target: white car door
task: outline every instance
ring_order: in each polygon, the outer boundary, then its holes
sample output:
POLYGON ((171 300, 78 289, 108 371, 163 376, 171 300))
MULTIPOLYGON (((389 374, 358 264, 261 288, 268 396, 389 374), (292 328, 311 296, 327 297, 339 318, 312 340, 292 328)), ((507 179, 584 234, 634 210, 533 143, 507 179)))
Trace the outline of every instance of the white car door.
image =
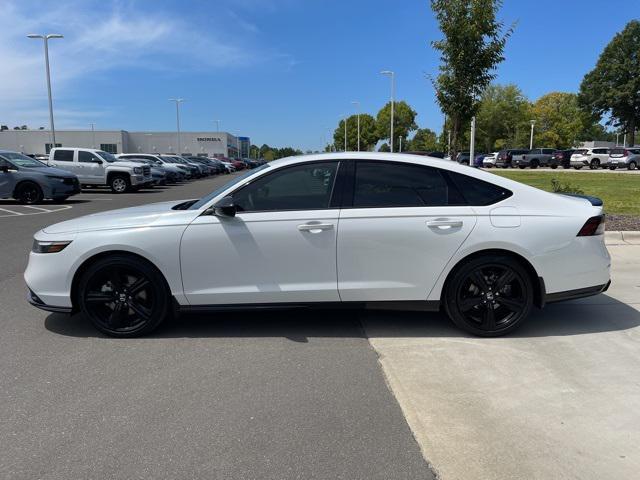
POLYGON ((50 165, 68 171, 77 175, 82 184, 83 181, 79 172, 78 166, 75 161, 75 150, 69 149, 57 148, 54 152, 52 161, 49 162, 50 165))
POLYGON ((339 219, 337 252, 338 272, 338 290, 342 301, 401 301, 425 300, 446 265, 474 228, 477 220, 473 209, 468 206, 451 179, 436 168, 402 163, 374 161, 358 161, 355 166, 353 188, 347 195, 339 219))
POLYGON ((105 160, 90 152, 80 150, 78 153, 78 170, 82 172, 83 182, 89 184, 102 184, 105 180, 105 168, 104 166, 105 160))
POLYGON ((338 302, 336 260, 336 237, 339 209, 331 207, 331 199, 339 165, 337 160, 299 164, 269 172, 232 193, 233 202, 238 210, 235 216, 202 215, 186 228, 181 244, 181 267, 185 294, 191 305, 251 304, 301 302, 338 302))

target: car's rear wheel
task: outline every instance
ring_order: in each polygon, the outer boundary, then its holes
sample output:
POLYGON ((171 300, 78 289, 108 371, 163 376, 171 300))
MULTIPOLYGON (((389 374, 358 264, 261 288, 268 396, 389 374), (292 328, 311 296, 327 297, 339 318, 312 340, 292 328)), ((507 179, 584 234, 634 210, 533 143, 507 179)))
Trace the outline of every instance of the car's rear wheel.
POLYGON ((582 169, 582 166, 574 166, 574 169, 578 170, 582 169))
POLYGON ((590 169, 594 170, 600 168, 600 160, 598 159, 592 159, 590 163, 590 169))
POLYGON ((116 337, 134 337, 146 334, 157 328, 170 313, 170 293, 162 275, 151 265, 140 259, 123 255, 114 255, 99 260, 88 268, 82 275, 79 282, 77 299, 80 310, 98 330, 108 335, 116 337))
POLYGON ((530 162, 530 168, 533 169, 537 169, 539 165, 539 164, 538 160, 535 160, 535 159, 530 162))
POLYGON ((18 186, 15 192, 15 199, 24 204, 36 204, 42 201, 44 196, 42 190, 39 185, 33 182, 24 182, 18 186))
POLYGON ((460 328, 475 335, 489 337, 503 335, 516 329, 527 317, 532 309, 534 293, 532 282, 525 269, 515 260, 507 256, 490 255, 473 259, 456 270, 448 281, 444 295, 444 305, 449 318, 460 328))
POLYGON ((628 169, 631 170, 635 170, 637 167, 637 165, 635 161, 631 161, 628 166, 628 169))

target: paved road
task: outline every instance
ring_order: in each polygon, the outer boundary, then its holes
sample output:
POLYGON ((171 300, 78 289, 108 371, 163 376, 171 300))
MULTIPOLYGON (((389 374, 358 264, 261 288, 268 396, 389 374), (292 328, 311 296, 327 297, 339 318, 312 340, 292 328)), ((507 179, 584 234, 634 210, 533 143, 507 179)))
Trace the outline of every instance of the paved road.
POLYGON ((640 478, 640 244, 608 246, 613 258, 612 287, 606 294, 551 306, 533 315, 525 325, 511 336, 494 339, 471 338, 456 330, 439 315, 433 314, 426 321, 423 315, 408 314, 401 318, 387 314, 368 315, 364 322, 365 330, 382 359, 383 368, 425 455, 445 480, 489 479, 496 480, 574 479, 587 480, 640 478))
MULTIPOLYGON (((196 197, 214 188, 222 179, 214 179, 147 193, 114 196, 105 191, 79 195, 71 204, 71 210, 33 215, 12 215, 0 218, 0 242, 2 246, 0 281, 0 478, 15 479, 328 479, 429 479, 433 477, 379 368, 378 359, 362 331, 359 312, 300 312, 217 315, 213 317, 187 317, 166 326, 152 337, 123 341, 102 337, 81 320, 38 311, 24 302, 25 288, 21 277, 33 233, 47 224, 101 210, 156 201, 196 197)), ((1 202, 0 208, 12 209, 12 202, 1 202)))

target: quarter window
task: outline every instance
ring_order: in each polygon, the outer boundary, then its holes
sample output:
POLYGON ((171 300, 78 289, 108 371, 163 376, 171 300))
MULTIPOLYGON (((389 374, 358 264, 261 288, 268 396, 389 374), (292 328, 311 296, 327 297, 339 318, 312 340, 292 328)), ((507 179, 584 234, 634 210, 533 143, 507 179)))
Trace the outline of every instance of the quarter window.
POLYGON ((512 192, 496 185, 458 173, 449 171, 448 174, 462 193, 468 205, 475 206, 484 206, 494 204, 511 196, 512 192))
POLYGON ((59 149, 54 152, 54 160, 56 161, 73 162, 74 151, 72 150, 59 149))
POLYGON ((338 168, 338 162, 320 162, 304 164, 282 169, 257 179, 233 194, 234 203, 239 211, 248 212, 257 211, 296 210, 328 209, 338 168))
POLYGON ((396 163, 376 162, 358 162, 356 167, 353 204, 355 208, 413 207, 452 205, 459 205, 464 203, 456 188, 448 183, 441 172, 437 168, 396 163))

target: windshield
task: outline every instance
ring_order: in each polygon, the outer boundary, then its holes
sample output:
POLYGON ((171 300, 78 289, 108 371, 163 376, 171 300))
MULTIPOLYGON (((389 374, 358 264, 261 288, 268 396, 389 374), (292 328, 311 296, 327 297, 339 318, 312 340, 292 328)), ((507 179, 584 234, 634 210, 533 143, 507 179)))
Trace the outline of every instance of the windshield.
POLYGON ((259 171, 271 166, 268 164, 264 164, 241 175, 236 177, 217 189, 205 196, 189 207, 190 210, 195 210, 199 209, 211 200, 222 193, 222 192, 236 184, 241 182, 248 177, 259 171))
POLYGON ((4 157, 6 159, 10 161, 17 166, 21 167, 30 168, 35 168, 46 167, 48 166, 34 159, 20 153, 14 152, 4 152, 0 153, 0 157, 4 157))
POLYGON ((112 163, 118 161, 118 160, 113 154, 103 151, 97 151, 96 153, 107 162, 112 163))

